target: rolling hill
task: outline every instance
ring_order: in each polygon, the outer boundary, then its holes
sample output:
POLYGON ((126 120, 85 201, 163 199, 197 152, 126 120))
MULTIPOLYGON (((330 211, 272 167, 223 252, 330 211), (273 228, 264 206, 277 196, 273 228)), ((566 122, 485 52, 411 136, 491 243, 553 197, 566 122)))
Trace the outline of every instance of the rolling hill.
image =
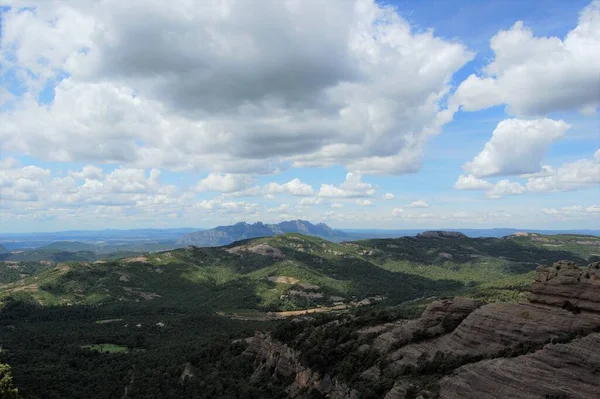
MULTIPOLYGON (((537 264, 551 264, 564 258, 583 265, 594 256, 600 238, 570 239, 563 250, 559 247, 547 247, 533 235, 503 238, 471 238, 461 235, 408 237, 339 243, 333 243, 317 237, 291 233, 244 240, 221 247, 187 247, 170 251, 132 256, 128 258, 72 262, 59 262, 52 268, 44 268, 38 273, 1 287, 0 295, 27 297, 44 304, 93 304, 120 301, 142 301, 163 306, 226 310, 239 309, 269 311, 288 311, 343 303, 348 305, 372 298, 394 303, 426 297, 464 293, 487 298, 515 298, 528 282, 537 264)), ((11 265, 13 271, 19 265, 11 265)))
MULTIPOLYGON (((574 354, 583 353, 581 347, 595 344, 594 335, 584 335, 600 324, 586 309, 597 306, 594 298, 600 263, 578 270, 597 254, 599 238, 576 236, 514 236, 503 238, 470 238, 455 234, 429 233, 422 236, 334 243, 312 236, 290 233, 238 241, 222 247, 188 247, 157 253, 138 254, 124 258, 73 262, 0 262, 6 275, 0 286, 2 346, 0 362, 11 365, 15 384, 23 398, 137 397, 160 398, 198 397, 297 398, 333 396, 350 399, 394 397, 459 398, 464 384, 469 386, 470 397, 480 397, 481 384, 468 384, 472 367, 483 375, 496 376, 498 361, 531 378, 546 378, 531 363, 552 361, 555 370, 566 370, 562 379, 544 385, 543 394, 559 398, 563 388, 580 386, 569 376, 587 373, 578 358, 569 363, 563 362, 552 345, 559 343, 574 354), (545 282, 551 278, 566 282, 558 296, 553 293, 557 286, 545 282), (533 280, 536 296, 534 304, 526 304, 533 280), (549 265, 563 258, 573 262, 559 262, 552 268, 538 268, 538 262, 549 265), (569 309, 564 309, 564 298, 569 298, 569 309)), ((508 384, 495 385, 495 390, 530 389, 516 377, 508 384)))

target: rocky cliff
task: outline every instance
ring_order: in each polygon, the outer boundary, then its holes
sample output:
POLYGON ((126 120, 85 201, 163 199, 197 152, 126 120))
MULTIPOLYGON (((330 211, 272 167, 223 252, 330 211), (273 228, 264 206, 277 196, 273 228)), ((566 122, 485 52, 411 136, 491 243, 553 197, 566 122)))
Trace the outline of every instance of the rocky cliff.
POLYGON ((288 388, 289 397, 297 397, 301 391, 313 389, 330 398, 339 399, 358 399, 357 393, 346 385, 334 379, 328 374, 322 375, 301 364, 299 360, 299 354, 283 343, 275 341, 267 334, 257 331, 243 355, 254 358, 255 371, 252 377, 253 380, 258 381, 266 374, 273 378, 288 378, 291 383, 288 388))
POLYGON ((257 333, 246 353, 254 357, 257 376, 264 372, 290 378, 289 397, 296 397, 303 388, 312 388, 328 397, 343 398, 361 397, 361 381, 372 387, 389 386, 380 396, 389 399, 399 399, 412 397, 454 399, 511 398, 600 398, 600 265, 597 261, 586 268, 580 268, 571 263, 562 261, 550 267, 539 267, 531 289, 531 299, 525 303, 495 303, 483 305, 469 298, 458 298, 434 301, 425 310, 419 319, 411 320, 400 320, 359 329, 360 353, 379 353, 379 360, 366 366, 348 382, 343 382, 337 376, 320 375, 298 361, 300 355, 281 343, 274 342, 266 335, 257 333))
POLYGON ((586 270, 578 267, 572 262, 561 261, 556 263, 553 267, 545 267, 541 266, 537 268, 537 274, 534 282, 531 287, 531 291, 530 302, 562 307, 576 312, 580 310, 596 312, 600 312, 600 262, 592 262, 586 270))
POLYGON ((459 368, 455 375, 443 378, 440 383, 440 399, 488 398, 520 398, 527 399, 550 398, 600 398, 600 379, 597 375, 600 371, 600 334, 594 333, 566 344, 550 344, 535 352, 514 358, 499 358, 486 360, 459 368))

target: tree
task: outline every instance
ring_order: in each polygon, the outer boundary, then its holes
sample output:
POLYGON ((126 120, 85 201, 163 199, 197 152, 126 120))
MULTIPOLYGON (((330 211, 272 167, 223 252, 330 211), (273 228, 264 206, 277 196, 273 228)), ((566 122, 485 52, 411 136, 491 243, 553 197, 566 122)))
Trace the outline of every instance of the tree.
POLYGON ((18 390, 14 386, 12 379, 12 371, 9 365, 0 363, 0 399, 19 399, 18 390))

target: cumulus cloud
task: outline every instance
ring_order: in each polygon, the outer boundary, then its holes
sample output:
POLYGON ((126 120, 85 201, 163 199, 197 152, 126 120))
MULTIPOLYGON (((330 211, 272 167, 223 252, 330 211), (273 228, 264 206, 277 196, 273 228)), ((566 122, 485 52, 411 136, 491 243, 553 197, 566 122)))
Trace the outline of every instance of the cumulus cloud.
POLYGON ((481 76, 472 75, 460 84, 451 102, 467 111, 475 111, 501 104, 506 104, 510 112, 519 115, 542 115, 554 111, 574 109, 580 109, 590 114, 600 105, 600 59, 597 55, 600 44, 600 0, 595 0, 580 13, 578 25, 562 39, 557 37, 537 37, 520 21, 516 22, 510 30, 498 32, 490 41, 490 46, 495 55, 493 60, 484 68, 481 76))
POLYGON ((385 200, 393 200, 395 198, 394 194, 390 193, 386 193, 381 197, 385 200))
POLYGON ((88 165, 83 167, 81 171, 69 171, 69 176, 78 179, 94 179, 98 180, 103 178, 104 174, 103 170, 96 166, 92 165, 88 165))
POLYGON ((549 216, 566 218, 573 217, 588 217, 591 215, 595 216, 600 214, 600 206, 597 205, 593 205, 585 207, 580 205, 575 205, 559 208, 542 208, 541 213, 549 216))
POLYGON ((0 56, 7 70, 22 78, 28 92, 3 117, 0 145, 3 149, 50 160, 124 164, 131 167, 206 170, 216 173, 271 173, 279 162, 292 161, 295 166, 321 166, 340 164, 357 173, 404 173, 418 170, 424 143, 450 119, 440 105, 451 88, 451 77, 474 56, 462 44, 435 37, 433 31, 417 32, 392 9, 369 0, 346 1, 342 0, 300 2, 262 1, 261 6, 242 0, 220 5, 210 2, 190 3, 186 1, 132 1, 125 3, 111 0, 102 2, 22 2, 34 8, 4 12, 0 56), (54 87, 54 99, 48 104, 38 104, 37 95, 44 86, 54 87))
POLYGON ((290 194, 294 196, 310 196, 315 194, 315 191, 311 185, 303 183, 300 179, 296 178, 284 184, 280 184, 272 182, 268 183, 264 188, 264 190, 267 194, 286 193, 290 194))
POLYGON ((220 215, 227 214, 245 214, 250 215, 257 210, 258 204, 244 201, 226 201, 224 197, 219 196, 209 200, 203 200, 192 204, 190 209, 215 212, 220 215))
POLYGON ((372 205, 372 201, 367 199, 357 199, 356 202, 357 205, 364 206, 370 206, 372 205))
POLYGON ((511 182, 508 180, 502 180, 497 183, 489 190, 485 194, 490 198, 499 198, 504 196, 513 195, 519 195, 525 193, 526 189, 520 183, 516 182, 511 182))
POLYGON ((303 207, 309 207, 311 206, 320 204, 322 202, 322 198, 314 197, 310 197, 312 198, 303 198, 298 201, 298 206, 303 207))
POLYGON ((511 119, 501 121, 493 132, 492 137, 485 145, 483 149, 472 161, 465 164, 463 168, 467 173, 477 177, 508 175, 517 175, 538 172, 542 166, 542 162, 550 144, 563 136, 570 126, 562 120, 558 121, 546 118, 544 119, 529 120, 511 119))
POLYGON ((196 191, 201 192, 213 192, 230 193, 240 191, 246 188, 252 184, 253 180, 251 176, 239 174, 226 174, 210 173, 207 177, 201 180, 196 187, 196 191))
POLYGON ((482 179, 477 178, 472 175, 460 175, 453 188, 460 190, 486 190, 492 188, 493 184, 489 183, 489 182, 482 179))
POLYGON ((511 182, 507 180, 502 180, 494 185, 487 181, 475 177, 471 175, 460 175, 454 186, 458 190, 485 190, 488 198, 498 198, 507 195, 513 195, 522 194, 526 192, 539 192, 537 193, 571 191, 579 189, 591 188, 600 185, 600 150, 595 152, 593 159, 582 159, 572 162, 566 163, 556 168, 548 165, 543 165, 538 172, 525 174, 518 176, 525 180, 525 185, 515 182, 511 182))
POLYGON ((9 168, 0 170, 0 199, 7 208, 14 208, 9 202, 16 201, 27 201, 36 202, 35 206, 39 207, 95 205, 112 206, 134 205, 146 209, 150 205, 164 205, 178 200, 175 187, 163 184, 160 180, 161 172, 155 168, 147 172, 141 169, 121 168, 114 169, 110 174, 99 173, 100 169, 92 166, 86 166, 80 171, 71 172, 65 177, 52 176, 51 170, 30 165, 23 167, 13 164, 9 168))
POLYGON ((339 198, 346 198, 369 197, 373 196, 375 194, 375 190, 371 184, 363 182, 360 174, 352 173, 348 173, 345 180, 341 185, 337 186, 329 184, 322 184, 319 190, 318 195, 322 197, 339 198))
POLYGON ((406 206, 408 208, 427 208, 430 206, 426 201, 418 200, 419 201, 414 201, 406 206))
POLYGON ((564 164, 555 169, 549 166, 545 166, 544 173, 539 176, 533 176, 528 178, 526 186, 529 191, 536 192, 553 192, 568 191, 596 186, 600 184, 600 149, 595 154, 594 159, 583 159, 564 164))

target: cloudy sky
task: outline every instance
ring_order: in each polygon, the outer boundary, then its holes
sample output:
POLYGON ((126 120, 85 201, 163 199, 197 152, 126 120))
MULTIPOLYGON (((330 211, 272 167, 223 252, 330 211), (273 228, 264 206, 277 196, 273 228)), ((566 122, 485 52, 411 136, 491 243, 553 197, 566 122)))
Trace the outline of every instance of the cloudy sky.
POLYGON ((73 0, 3 1, 0 52, 0 232, 153 227, 208 227, 240 221, 273 221, 300 218, 344 228, 441 228, 446 227, 599 228, 600 220, 600 1, 560 0, 429 1, 315 0, 73 0))

